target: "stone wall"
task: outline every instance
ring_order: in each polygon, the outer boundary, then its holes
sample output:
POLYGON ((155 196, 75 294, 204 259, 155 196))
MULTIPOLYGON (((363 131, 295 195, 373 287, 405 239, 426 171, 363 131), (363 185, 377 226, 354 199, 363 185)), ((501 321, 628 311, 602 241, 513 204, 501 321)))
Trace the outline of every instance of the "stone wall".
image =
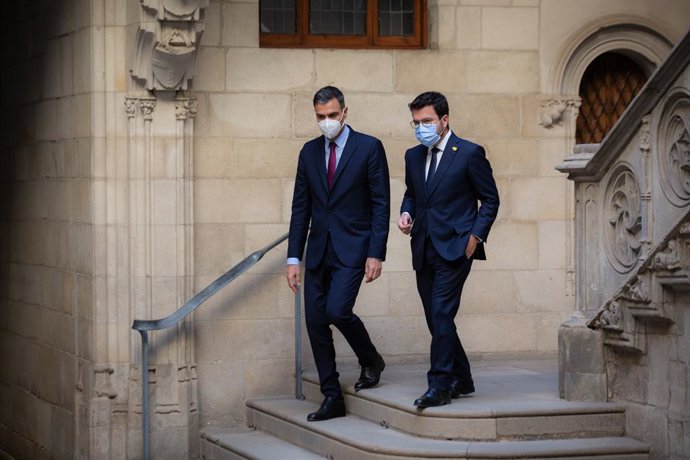
MULTIPOLYGON (((381 279, 362 287, 355 310, 364 320, 380 350, 390 362, 427 360, 429 339, 411 269, 409 240, 395 228, 404 187, 404 150, 415 144, 407 104, 419 93, 431 89, 444 92, 450 100, 450 127, 458 134, 486 146, 503 202, 487 246, 488 261, 476 263, 466 286, 457 323, 466 349, 475 358, 526 353, 555 354, 558 325, 574 310, 572 266, 572 186, 554 169, 575 143, 568 130, 574 119, 567 114, 547 127, 537 118, 544 94, 561 91, 549 82, 571 45, 605 23, 628 20, 652 24, 671 41, 678 39, 687 25, 670 11, 688 11, 687 3, 668 1, 665 8, 652 7, 650 2, 502 0, 430 1, 430 47, 426 50, 271 49, 258 47, 258 1, 210 1, 198 68, 192 87, 199 100, 195 147, 195 269, 197 290, 245 255, 287 232, 297 154, 303 142, 318 135, 310 98, 319 87, 332 83, 344 90, 352 128, 380 137, 386 148, 391 172, 392 208, 389 250, 381 279)), ((195 316, 202 424, 243 422, 245 398, 292 392, 293 298, 283 278, 285 247, 280 248, 195 316)), ((353 363, 351 350, 336 332, 339 360, 353 363)), ((305 359, 312 356, 305 340, 305 359)))
POLYGON ((90 8, 88 2, 12 2, 2 6, 2 83, 1 110, 2 142, 0 242, 0 450, 18 458, 40 458, 49 454, 57 458, 72 458, 76 451, 75 438, 79 416, 75 408, 75 388, 79 388, 78 369, 81 361, 92 359, 93 347, 92 321, 93 239, 91 120, 91 71, 90 8))

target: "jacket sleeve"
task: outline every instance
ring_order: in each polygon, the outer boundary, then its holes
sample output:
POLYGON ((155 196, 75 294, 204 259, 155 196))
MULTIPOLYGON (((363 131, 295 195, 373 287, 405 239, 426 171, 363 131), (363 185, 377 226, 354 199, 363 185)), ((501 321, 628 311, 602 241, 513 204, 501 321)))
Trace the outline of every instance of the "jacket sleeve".
POLYGON ((299 156, 292 203, 291 217, 289 229, 288 246, 287 258, 297 258, 302 260, 311 218, 311 196, 305 168, 304 150, 302 150, 299 156))
POLYGON ((482 147, 478 146, 474 151, 469 163, 470 168, 470 172, 469 176, 474 190, 480 203, 477 218, 472 226, 471 233, 479 237, 482 241, 486 242, 491 227, 497 216, 500 202, 498 192, 490 164, 482 147))
POLYGON ((390 222, 390 182, 388 165, 384 148, 382 143, 377 139, 369 156, 368 167, 368 185, 371 202, 372 216, 371 231, 367 256, 383 260, 385 260, 390 222))
POLYGON ((409 150, 405 157, 405 179, 406 189, 403 198, 400 210, 400 214, 407 212, 410 216, 413 221, 415 218, 415 214, 416 210, 414 189, 412 184, 409 161, 408 157, 409 155, 409 150))

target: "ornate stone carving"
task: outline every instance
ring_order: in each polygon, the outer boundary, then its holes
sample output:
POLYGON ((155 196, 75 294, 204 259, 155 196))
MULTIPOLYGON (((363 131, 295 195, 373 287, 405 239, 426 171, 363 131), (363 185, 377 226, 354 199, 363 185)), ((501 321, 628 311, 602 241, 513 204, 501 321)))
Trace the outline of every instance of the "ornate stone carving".
POLYGON ((617 332, 623 332, 622 324, 622 313, 620 304, 615 300, 611 300, 606 304, 588 324, 588 327, 595 329, 600 328, 606 330, 617 332))
POLYGON ((664 250, 659 252, 655 255, 651 264, 651 268, 669 271, 673 271, 681 268, 681 254, 679 241, 675 239, 671 239, 664 250))
POLYGON ((567 97, 561 96, 554 96, 542 100, 538 112, 539 125, 549 129, 555 125, 560 125, 562 121, 564 112, 568 109, 579 109, 581 102, 580 98, 567 97))
POLYGON ((187 89, 189 80, 194 76, 198 46, 204 29, 203 16, 204 9, 208 6, 208 0, 140 0, 145 17, 138 29, 136 39, 137 46, 132 75, 144 81, 146 89, 174 91, 187 89))
POLYGON ((632 170, 626 166, 621 166, 612 174, 609 182, 605 200, 605 245, 608 258, 614 268, 621 273, 627 273, 636 265, 641 248, 640 235, 642 217, 640 202, 640 190, 637 178, 632 170))
POLYGON ((649 303, 651 302, 646 284, 643 278, 639 276, 634 276, 631 282, 625 285, 622 291, 621 298, 633 303, 649 303))
POLYGON ((155 99, 139 99, 139 107, 145 120, 151 120, 153 117, 153 112, 155 108, 156 104, 155 99))
POLYGON ((640 130, 640 134, 639 147, 641 151, 645 154, 649 153, 650 149, 651 138, 650 121, 650 115, 645 115, 642 119, 640 130))
POLYGON ((176 119, 181 120, 189 118, 193 118, 196 116, 198 108, 198 101, 194 98, 178 98, 174 100, 175 104, 175 109, 176 119))
POLYGON ((128 118, 132 118, 136 116, 137 103, 138 99, 136 98, 131 98, 127 97, 124 102, 125 106, 125 108, 128 118))
POLYGON ((679 207, 690 205, 690 98, 684 94, 671 100, 661 119, 658 134, 658 147, 660 180, 664 193, 671 203, 679 207))

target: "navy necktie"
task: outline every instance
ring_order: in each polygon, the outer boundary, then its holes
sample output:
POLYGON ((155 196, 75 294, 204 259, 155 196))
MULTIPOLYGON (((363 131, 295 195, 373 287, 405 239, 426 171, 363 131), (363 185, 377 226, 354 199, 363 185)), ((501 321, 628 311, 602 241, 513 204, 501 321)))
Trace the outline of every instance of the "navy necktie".
POLYGON ((441 150, 435 147, 431 150, 431 160, 428 171, 426 181, 426 186, 428 190, 431 183, 435 174, 437 166, 437 153, 441 150))

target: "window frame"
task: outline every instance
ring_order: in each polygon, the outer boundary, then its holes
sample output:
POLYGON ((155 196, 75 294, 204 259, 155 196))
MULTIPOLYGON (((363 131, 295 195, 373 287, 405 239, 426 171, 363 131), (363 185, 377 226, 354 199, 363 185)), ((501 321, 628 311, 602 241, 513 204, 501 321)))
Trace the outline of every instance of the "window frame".
POLYGON ((309 0, 296 0, 296 20, 297 32, 293 34, 275 34, 259 32, 259 47, 276 48, 339 48, 360 49, 364 48, 385 49, 423 49, 427 47, 428 39, 428 23, 427 0, 413 0, 415 18, 413 28, 413 34, 408 36, 379 36, 379 0, 367 0, 367 8, 366 35, 361 36, 320 34, 309 34, 309 0))

